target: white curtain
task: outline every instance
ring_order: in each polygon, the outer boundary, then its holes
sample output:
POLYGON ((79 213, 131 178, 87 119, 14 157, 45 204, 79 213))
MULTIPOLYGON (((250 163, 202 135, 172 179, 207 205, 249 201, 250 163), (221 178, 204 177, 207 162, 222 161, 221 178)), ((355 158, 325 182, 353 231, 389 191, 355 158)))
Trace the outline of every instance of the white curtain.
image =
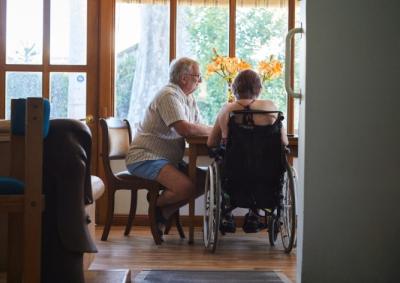
POLYGON ((132 86, 130 104, 128 114, 128 121, 134 126, 142 120, 146 107, 160 88, 168 82, 169 54, 169 5, 141 5, 141 33, 137 59, 137 64, 132 86))

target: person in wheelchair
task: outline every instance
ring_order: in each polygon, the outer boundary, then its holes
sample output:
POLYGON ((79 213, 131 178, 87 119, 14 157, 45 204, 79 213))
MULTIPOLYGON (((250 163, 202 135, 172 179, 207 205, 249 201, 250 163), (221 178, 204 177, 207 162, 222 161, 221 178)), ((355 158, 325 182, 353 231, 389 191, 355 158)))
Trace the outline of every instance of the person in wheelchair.
MULTIPOLYGON (((262 100, 258 99, 262 88, 262 84, 259 75, 252 70, 248 69, 239 73, 234 80, 232 86, 232 91, 237 100, 223 106, 218 115, 215 124, 206 144, 210 148, 220 147, 225 149, 229 134, 229 123, 232 112, 237 110, 266 111, 278 111, 276 105, 270 100, 262 100)), ((254 208, 250 208, 248 213, 245 216, 243 230, 248 233, 259 231, 265 225, 260 220, 258 209, 254 208)), ((222 202, 222 212, 220 224, 220 228, 221 232, 235 232, 236 228, 231 209, 224 209, 228 204, 222 202)), ((274 113, 267 113, 267 115, 251 115, 253 125, 274 125, 278 120, 278 112, 274 113)), ((288 145, 288 139, 285 127, 281 127, 281 141, 283 145, 288 145)))

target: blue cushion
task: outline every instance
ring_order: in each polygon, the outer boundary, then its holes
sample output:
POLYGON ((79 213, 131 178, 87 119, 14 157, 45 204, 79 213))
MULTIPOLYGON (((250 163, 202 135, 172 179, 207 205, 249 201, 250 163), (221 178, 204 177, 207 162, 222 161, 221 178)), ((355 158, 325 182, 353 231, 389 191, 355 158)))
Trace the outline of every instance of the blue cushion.
MULTIPOLYGON (((15 106, 11 114, 11 129, 13 134, 16 135, 22 136, 25 134, 25 130, 26 98, 22 99, 14 99, 15 106)), ((48 135, 50 122, 49 123, 50 113, 50 104, 47 99, 43 99, 43 105, 44 109, 43 118, 43 135, 44 139, 48 135)))
POLYGON ((24 183, 17 179, 6 177, 0 177, 0 195, 6 195, 19 194, 23 194, 24 192, 24 183))

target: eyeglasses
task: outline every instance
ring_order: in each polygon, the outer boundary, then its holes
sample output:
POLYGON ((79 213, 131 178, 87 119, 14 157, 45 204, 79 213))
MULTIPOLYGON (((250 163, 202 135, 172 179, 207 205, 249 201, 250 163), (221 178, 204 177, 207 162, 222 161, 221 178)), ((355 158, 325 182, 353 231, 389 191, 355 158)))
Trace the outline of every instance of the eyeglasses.
POLYGON ((198 79, 196 80, 201 80, 202 78, 201 74, 191 74, 187 73, 186 75, 193 76, 191 77, 195 77, 198 79))

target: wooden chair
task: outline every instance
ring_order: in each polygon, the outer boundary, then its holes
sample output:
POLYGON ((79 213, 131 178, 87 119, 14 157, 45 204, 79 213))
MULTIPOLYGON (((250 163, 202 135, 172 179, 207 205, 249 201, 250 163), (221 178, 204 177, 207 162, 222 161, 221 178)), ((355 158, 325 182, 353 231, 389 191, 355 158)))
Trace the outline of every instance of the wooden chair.
POLYGON ((11 100, 11 169, 10 176, 0 178, 0 213, 8 213, 8 245, 7 282, 41 282, 41 245, 42 213, 44 205, 44 199, 42 193, 43 138, 48 129, 49 105, 47 100, 47 107, 43 107, 45 103, 42 98, 29 98, 25 100, 11 100))
MULTIPOLYGON (((105 174, 106 189, 108 197, 107 204, 107 216, 101 240, 106 241, 112 224, 115 204, 115 192, 118 190, 131 190, 131 199, 129 215, 124 234, 125 236, 129 235, 134 218, 136 214, 137 196, 137 191, 141 189, 149 190, 147 198, 149 202, 149 206, 148 213, 152 235, 154 240, 157 245, 161 244, 162 240, 158 232, 155 217, 155 211, 156 203, 159 193, 163 188, 158 182, 144 179, 131 175, 128 171, 124 171, 116 173, 112 172, 111 161, 116 160, 124 161, 127 154, 132 137, 130 125, 127 120, 120 120, 112 117, 105 119, 100 119, 100 123, 102 134, 102 158, 105 174)), ((179 221, 179 210, 175 216, 175 221, 180 237, 184 239, 184 234, 179 221)))

